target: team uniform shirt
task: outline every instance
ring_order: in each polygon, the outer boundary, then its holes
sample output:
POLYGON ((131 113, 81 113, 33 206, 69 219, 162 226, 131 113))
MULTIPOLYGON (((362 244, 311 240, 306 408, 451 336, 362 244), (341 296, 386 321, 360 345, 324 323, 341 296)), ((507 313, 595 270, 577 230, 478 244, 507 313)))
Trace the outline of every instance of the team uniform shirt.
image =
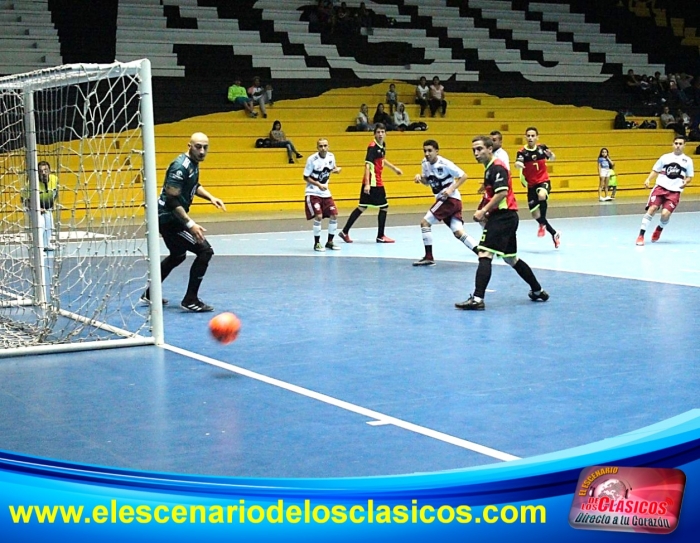
POLYGON ((484 206, 497 194, 503 191, 507 191, 506 197, 500 202, 497 210, 491 209, 490 214, 503 210, 510 210, 517 211, 518 207, 513 191, 510 172, 500 160, 494 158, 486 167, 484 177, 484 206))
MULTIPOLYGON (((336 167, 335 157, 333 153, 327 152, 325 158, 321 158, 319 154, 315 153, 308 158, 306 164, 303 174, 305 178, 309 178, 324 185, 328 183, 332 172, 336 167)), ((323 191, 316 186, 307 182, 305 192, 306 195, 311 195, 323 198, 328 198, 332 196, 330 190, 323 191)))
POLYGON ((170 186, 180 188, 180 195, 177 197, 180 204, 188 213, 199 185, 199 164, 191 160, 187 153, 183 153, 176 158, 170 165, 166 173, 165 180, 158 202, 158 213, 160 222, 181 222, 165 204, 167 196, 166 187, 170 186))
MULTIPOLYGON (((464 171, 457 166, 451 161, 438 155, 436 162, 432 165, 425 157, 422 162, 422 176, 427 179, 430 187, 435 195, 437 195, 452 184, 451 183, 464 175, 464 171)), ((450 197, 461 201, 461 196, 459 190, 455 190, 450 197)))
POLYGON ((384 158, 386 154, 386 145, 381 145, 375 140, 373 140, 368 147, 365 160, 365 164, 370 164, 370 174, 369 185, 372 187, 383 187, 382 175, 384 158))
POLYGON ((549 178, 546 165, 547 157, 545 152, 549 148, 543 144, 539 144, 534 149, 523 147, 518 151, 516 159, 516 165, 523 164, 523 175, 527 183, 528 187, 534 187, 539 184, 548 182, 549 178))
POLYGON ((500 160, 506 167, 510 172, 509 154, 502 147, 493 152, 493 154, 494 158, 500 160))
POLYGON ((694 176, 694 167, 692 159, 685 154, 677 155, 673 153, 668 153, 659 158, 652 170, 659 174, 656 180, 656 185, 673 192, 683 192, 681 187, 685 180, 694 176))

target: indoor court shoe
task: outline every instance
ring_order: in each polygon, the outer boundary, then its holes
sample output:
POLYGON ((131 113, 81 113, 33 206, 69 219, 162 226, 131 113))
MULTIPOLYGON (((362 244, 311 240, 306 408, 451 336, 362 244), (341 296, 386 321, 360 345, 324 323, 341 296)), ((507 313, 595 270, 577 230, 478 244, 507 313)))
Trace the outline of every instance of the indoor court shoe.
POLYGON ((636 241, 636 245, 639 246, 644 246, 645 243, 643 235, 639 235, 636 241))
POLYGON ((183 300, 181 303, 181 307, 186 310, 192 312, 212 312, 215 308, 205 303, 199 299, 196 299, 192 301, 183 300))
POLYGON ((386 236, 381 236, 383 237, 377 237, 376 240, 377 243, 395 243, 395 240, 392 239, 386 236))
POLYGON ((536 294, 531 290, 528 294, 529 298, 534 302, 540 300, 544 302, 545 302, 549 299, 549 295, 546 291, 542 290, 537 294, 536 294))
POLYGON ((485 304, 483 300, 477 302, 472 295, 466 301, 458 303, 455 303, 455 307, 459 309, 466 310, 485 310, 485 304))
POLYGON ((303 158, 303 155, 300 153, 296 153, 296 158, 299 159, 303 158))
POLYGON ((314 246, 314 250, 318 252, 325 252, 326 249, 320 244, 322 243, 316 243, 314 246))
POLYGON ((538 237, 544 237, 545 235, 546 230, 544 225, 539 225, 538 231, 537 234, 538 237))
POLYGON ((656 227, 656 228, 652 234, 651 239, 652 242, 655 242, 659 240, 662 232, 662 229, 658 227, 656 227))
POLYGON ((342 230, 339 235, 340 238, 346 243, 353 243, 353 240, 348 236, 350 235, 344 232, 342 230))
MULTIPOLYGON (((140 302, 143 304, 150 305, 150 299, 146 296, 145 292, 144 294, 142 294, 140 298, 140 302)), ((168 299, 162 298, 162 305, 166 305, 169 303, 168 299)))
POLYGON ((557 232, 551 237, 553 237, 553 241, 555 249, 558 249, 560 246, 560 234, 561 233, 557 232))
POLYGON ((325 244, 325 248, 331 250, 340 250, 340 246, 336 245, 331 241, 330 241, 325 244))
POLYGON ((55 251, 55 246, 53 245, 47 245, 44 249, 45 252, 51 252, 55 251))
POLYGON ((435 265, 435 261, 431 258, 424 257, 417 261, 413 262, 413 266, 433 266, 435 265))

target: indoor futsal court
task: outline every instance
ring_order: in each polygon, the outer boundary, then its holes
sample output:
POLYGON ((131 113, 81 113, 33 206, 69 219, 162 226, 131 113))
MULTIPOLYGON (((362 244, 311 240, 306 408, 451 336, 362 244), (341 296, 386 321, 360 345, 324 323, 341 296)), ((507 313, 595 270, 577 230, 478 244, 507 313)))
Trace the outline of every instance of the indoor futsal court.
MULTIPOLYGON (((435 268, 411 267, 423 254, 419 222, 425 211, 406 216, 389 215, 387 234, 396 244, 375 244, 376 214, 369 210, 351 233, 353 245, 337 240, 342 250, 314 253, 310 222, 289 230, 260 223, 231 222, 207 226, 215 254, 201 289, 202 300, 239 315, 243 326, 237 342, 222 346, 209 336, 207 324, 213 314, 186 314, 179 309, 192 256, 164 282, 166 347, 138 347, 0 360, 0 449, 87 464, 163 472, 248 477, 353 477, 454 470, 552 453, 632 432, 698 407, 698 318, 700 303, 700 206, 689 200, 673 216, 659 243, 635 246, 644 204, 627 205, 629 214, 616 214, 616 203, 592 207, 581 217, 556 217, 554 201, 551 223, 562 235, 562 247, 555 251, 550 237, 536 238, 536 223, 521 214, 518 255, 530 265, 551 297, 547 303, 531 303, 527 285, 502 261, 495 265, 483 313, 459 311, 452 305, 467 298, 473 287, 477 260, 443 225, 433 227, 435 268)), ((466 223, 467 232, 478 236, 478 225, 466 223)), ((342 209, 341 226, 350 209, 342 209)))

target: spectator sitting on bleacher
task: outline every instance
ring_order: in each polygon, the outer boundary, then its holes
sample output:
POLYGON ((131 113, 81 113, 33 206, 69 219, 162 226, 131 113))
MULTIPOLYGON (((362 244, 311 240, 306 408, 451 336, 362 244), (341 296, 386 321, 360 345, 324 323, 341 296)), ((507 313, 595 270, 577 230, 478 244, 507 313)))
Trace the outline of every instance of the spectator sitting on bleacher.
POLYGON ((686 93, 687 89, 691 87, 693 79, 694 79, 692 75, 686 74, 684 71, 678 74, 676 79, 679 89, 685 93, 686 93))
POLYGON ((661 128, 666 129, 673 129, 677 134, 681 135, 685 135, 685 131, 681 123, 671 114, 668 106, 664 106, 663 111, 659 117, 661 126, 661 128))
POLYGON ((691 124, 691 119, 689 115, 682 109, 678 108, 676 112, 676 122, 680 124, 683 128, 683 135, 686 135, 689 128, 691 124))
POLYGON ((385 112, 383 103, 378 103, 375 113, 373 117, 373 122, 375 126, 380 123, 385 125, 387 131, 391 131, 396 130, 396 127, 391 116, 385 112))
POLYGON ((389 89, 386 94, 386 102, 389 107, 389 114, 394 116, 394 108, 396 108, 398 103, 398 98, 395 86, 392 82, 389 87, 389 89))
POLYGON ((405 110, 405 106, 403 103, 399 102, 393 116, 394 124, 397 130, 402 131, 407 130, 410 124, 410 118, 408 114, 405 110))
POLYGON ((228 92, 227 96, 229 101, 233 103, 233 109, 238 110, 245 109, 252 118, 257 117, 257 113, 254 111, 253 102, 249 96, 245 88, 241 86, 241 79, 237 76, 234 80, 234 84, 228 88, 228 92))
POLYGON ((342 2, 340 6, 336 10, 334 20, 335 20, 334 29, 343 34, 353 34, 356 28, 356 21, 352 14, 347 6, 346 2, 342 2))
POLYGON ((688 99, 690 104, 700 107, 700 76, 694 78, 693 82, 690 88, 684 91, 688 99))
POLYGON ((271 142, 271 147, 279 148, 284 147, 287 149, 289 164, 294 164, 294 156, 298 159, 304 157, 295 148, 292 142, 286 138, 284 131, 282 129, 280 120, 275 120, 269 135, 271 142))
POLYGON ((425 110, 428 106, 428 102, 430 89, 427 83, 426 77, 421 77, 417 86, 415 90, 415 103, 420 106, 420 117, 425 117, 425 110))
POLYGON ((332 16, 332 2, 330 6, 327 0, 318 0, 317 5, 312 12, 314 20, 310 22, 317 22, 324 26, 330 24, 332 16))
POLYGON ((430 95, 429 104, 432 118, 439 108, 442 116, 445 117, 447 104, 445 97, 445 93, 444 86, 441 84, 438 76, 434 76, 430 88, 430 95))
POLYGON ((665 75, 661 75, 660 71, 656 71, 654 75, 652 83, 652 87, 654 87, 656 93, 661 96, 665 95, 668 89, 668 77, 665 75))
POLYGON ((262 87, 260 78, 256 76, 253 80, 253 84, 247 89, 247 94, 252 100, 253 106, 258 105, 262 114, 263 118, 267 118, 266 105, 268 103, 272 104, 271 98, 272 94, 272 88, 269 84, 264 88, 262 87))
POLYGON ((374 131, 374 125, 369 123, 368 112, 368 108, 366 104, 362 104, 358 113, 356 117, 356 121, 355 123, 356 127, 356 131, 374 131))
POLYGON ((675 76, 671 76, 669 81, 669 85, 668 102, 673 106, 684 106, 688 104, 688 100, 685 94, 678 86, 677 80, 675 76))
POLYGON ((367 8, 365 2, 361 2, 357 15, 358 21, 360 28, 364 28, 366 32, 366 35, 373 35, 373 11, 368 9, 367 8))

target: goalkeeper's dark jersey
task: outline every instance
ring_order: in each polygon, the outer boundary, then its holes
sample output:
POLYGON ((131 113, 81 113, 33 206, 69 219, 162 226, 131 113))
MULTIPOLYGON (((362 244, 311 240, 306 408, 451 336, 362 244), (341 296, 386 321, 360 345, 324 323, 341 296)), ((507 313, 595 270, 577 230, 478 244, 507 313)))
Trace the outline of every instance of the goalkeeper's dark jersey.
POLYGON ((166 199, 166 187, 169 186, 180 188, 179 203, 188 213, 197 190, 199 186, 199 164, 191 160, 187 153, 183 153, 176 158, 170 165, 166 173, 164 184, 158 203, 159 222, 168 222, 179 221, 174 215, 172 211, 166 207, 165 203, 166 199))

